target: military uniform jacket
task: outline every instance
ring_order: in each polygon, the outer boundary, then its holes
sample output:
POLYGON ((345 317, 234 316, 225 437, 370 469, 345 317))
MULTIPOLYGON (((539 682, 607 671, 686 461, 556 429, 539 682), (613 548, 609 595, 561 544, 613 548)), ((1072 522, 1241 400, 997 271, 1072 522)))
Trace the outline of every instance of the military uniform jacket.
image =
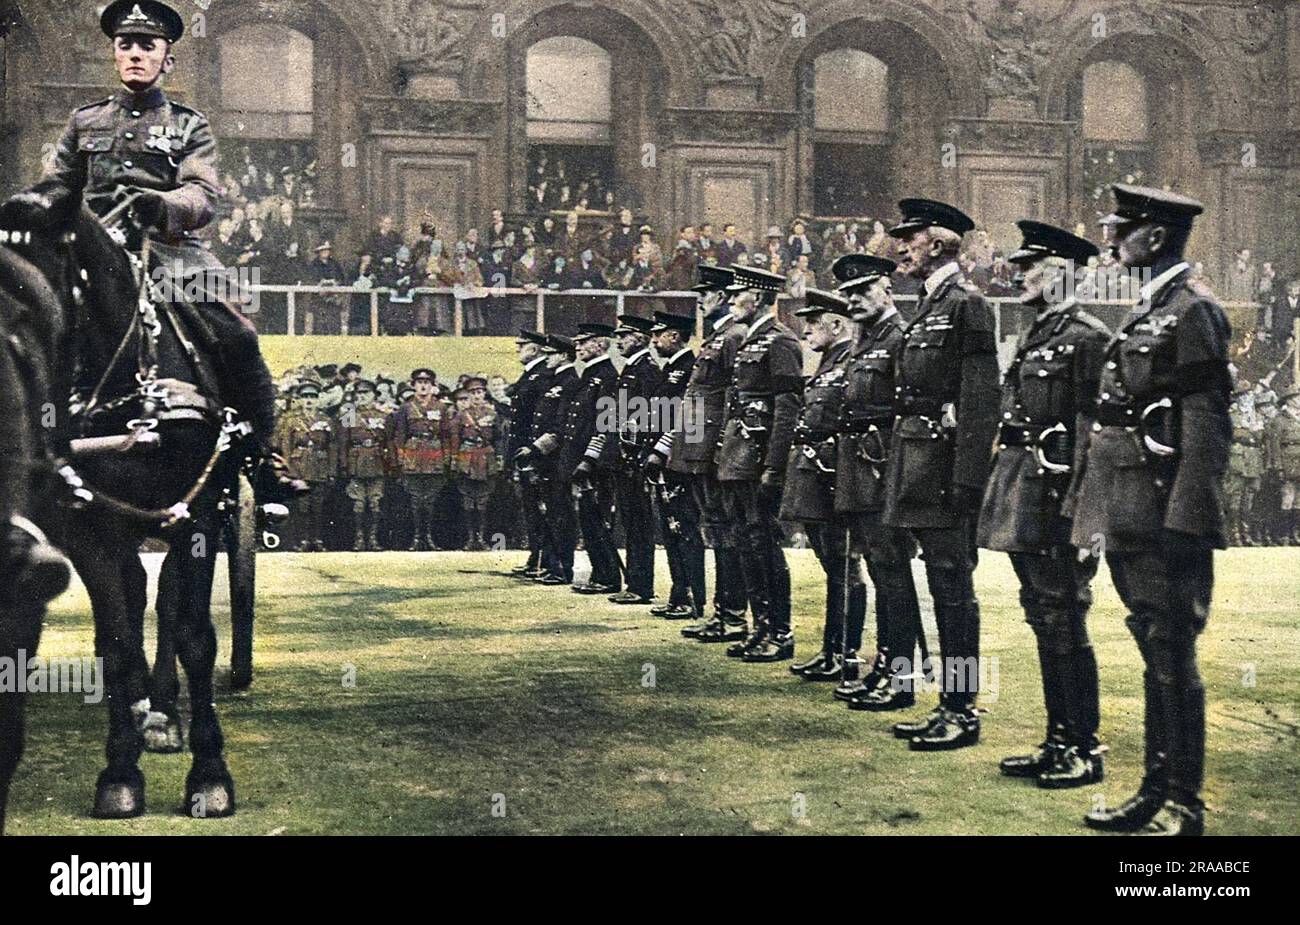
POLYGON ((762 317, 750 326, 738 349, 721 441, 717 456, 717 476, 720 481, 758 481, 765 468, 784 474, 799 406, 799 397, 803 384, 801 347, 793 332, 777 320, 774 312, 762 317))
POLYGON ((511 424, 508 448, 508 456, 512 458, 515 452, 533 442, 537 435, 532 429, 537 405, 540 398, 551 386, 552 369, 547 366, 543 357, 537 357, 526 366, 520 379, 511 386, 511 402, 514 413, 511 424))
POLYGON ((630 356, 618 375, 617 396, 621 405, 626 404, 626 414, 620 408, 619 449, 618 454, 621 465, 626 469, 636 469, 641 452, 649 447, 653 441, 653 432, 649 401, 658 386, 663 374, 649 347, 630 356))
POLYGON ((277 445, 287 460, 291 470, 299 477, 309 482, 318 483, 330 480, 336 471, 333 421, 322 412, 309 413, 302 409, 295 409, 282 416, 277 425, 277 445))
POLYGON ((853 345, 851 340, 847 339, 830 346, 822 355, 817 369, 806 384, 787 462, 780 519, 798 522, 825 522, 831 520, 834 514, 838 429, 843 405, 848 361, 853 345))
POLYGON ((155 88, 138 95, 122 89, 115 96, 75 110, 56 148, 53 163, 46 177, 71 191, 84 193, 87 205, 101 216, 115 205, 111 195, 120 184, 160 191, 165 204, 165 228, 161 240, 165 243, 199 245, 193 233, 209 224, 214 216, 214 204, 219 198, 215 141, 207 119, 194 110, 168 99, 161 89, 155 88))
POLYGON ((1230 329, 1225 313, 1208 290, 1190 281, 1186 263, 1153 281, 1151 298, 1137 306, 1106 347, 1099 388, 1097 418, 1075 475, 1073 544, 1086 549, 1102 543, 1108 552, 1158 549, 1168 542, 1164 529, 1190 535, 1220 549, 1226 545, 1222 484, 1232 435, 1228 404, 1230 382, 1227 370, 1230 329), (1163 397, 1172 400, 1176 434, 1163 436, 1178 449, 1174 457, 1155 456, 1145 445, 1141 427, 1107 422, 1119 411, 1136 415, 1163 397))
POLYGON ((388 421, 382 411, 372 406, 367 408, 350 408, 341 413, 337 426, 338 430, 336 443, 339 469, 347 478, 376 478, 385 476, 390 460, 388 421))
POLYGON ((687 347, 682 348, 665 361, 656 384, 648 397, 651 402, 651 422, 652 431, 645 442, 647 449, 652 449, 666 459, 670 458, 674 433, 683 427, 686 412, 684 398, 696 360, 696 354, 687 347), (667 421, 668 430, 662 429, 667 421))
POLYGON ((692 367, 683 397, 681 426, 675 427, 667 440, 661 439, 658 445, 663 455, 669 459, 668 469, 687 474, 700 474, 713 470, 715 456, 721 436, 727 404, 727 398, 734 374, 735 357, 746 334, 746 327, 734 321, 732 316, 726 314, 704 341, 692 367))
MULTIPOLYGON (((1229 471, 1242 478, 1251 479, 1262 478, 1265 468, 1265 453, 1266 437, 1253 410, 1239 402, 1234 402, 1230 409, 1233 433, 1229 459, 1229 471)), ((1297 463, 1300 463, 1300 432, 1295 435, 1297 463)), ((1296 465, 1296 471, 1300 474, 1300 465, 1296 465)))
POLYGON ((456 409, 451 416, 452 441, 455 446, 453 467, 458 474, 472 481, 484 481, 501 471, 501 462, 496 452, 498 418, 490 405, 477 406, 472 405, 466 409, 456 409))
POLYGON ((456 439, 452 421, 454 410, 450 403, 434 395, 425 405, 415 398, 410 398, 397 409, 392 418, 392 442, 402 474, 410 475, 445 474, 457 450, 456 439))
POLYGON ((905 320, 895 311, 887 317, 879 319, 861 342, 853 346, 847 359, 844 400, 839 425, 841 435, 837 443, 835 509, 842 513, 879 513, 884 505, 887 464, 894 418, 895 380, 896 363, 904 340, 905 320))
POLYGON ((1011 552, 1035 552, 1069 545, 1071 522, 1061 510, 1070 481, 1069 470, 1058 472, 1042 467, 1039 453, 1050 463, 1073 466, 1073 448, 1086 439, 1092 422, 1103 353, 1111 334, 1103 323, 1070 302, 1042 310, 1021 340, 1003 381, 1001 428, 992 477, 985 493, 978 526, 978 544, 985 548, 1011 552), (1043 433, 1059 426, 1068 431, 1042 440, 1043 433))
POLYGON ((1300 481, 1300 419, 1284 408, 1269 423, 1267 429, 1268 467, 1279 472, 1282 478, 1288 481, 1300 481))
POLYGON ((531 446, 544 458, 544 462, 534 464, 548 475, 552 475, 564 445, 564 436, 571 404, 581 385, 581 379, 573 362, 567 362, 555 368, 548 381, 548 388, 536 403, 531 428, 534 439, 531 446))
POLYGON ((569 404, 560 461, 560 476, 569 479, 584 457, 597 469, 609 469, 614 465, 618 439, 616 407, 618 374, 607 353, 590 363, 582 370, 580 382, 569 404))
POLYGON ((982 294, 958 272, 950 272, 921 297, 916 318, 906 327, 896 371, 896 421, 891 443, 884 518, 890 525, 908 528, 956 526, 958 515, 951 504, 954 484, 982 494, 989 474, 998 403, 998 377, 993 314, 982 294), (943 405, 952 404, 956 419, 956 428, 942 427, 943 405))

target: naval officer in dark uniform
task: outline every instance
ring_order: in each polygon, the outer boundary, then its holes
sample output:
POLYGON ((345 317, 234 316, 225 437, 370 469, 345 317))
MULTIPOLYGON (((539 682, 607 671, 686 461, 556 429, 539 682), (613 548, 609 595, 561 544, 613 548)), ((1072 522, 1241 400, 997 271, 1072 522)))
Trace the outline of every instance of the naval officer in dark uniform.
POLYGON ((1086 277, 1089 259, 1099 255, 1097 246, 1062 229, 1027 219, 1019 223, 1024 243, 1008 259, 1023 276, 1023 304, 1036 308, 1036 317, 1021 338, 1004 379, 997 454, 978 523, 979 546, 1008 553, 1020 583, 1020 602, 1036 637, 1047 717, 1046 738, 1032 753, 1004 758, 999 767, 1005 776, 1032 778, 1043 788, 1079 787, 1101 780, 1103 771, 1098 739, 1099 712, 1098 669, 1085 624, 1091 601, 1090 585, 1099 561, 1092 553, 1079 557, 1070 542, 1071 520, 1062 511, 1073 465, 1073 448, 1085 442, 1091 427, 1102 353, 1111 334, 1103 323, 1077 306, 1074 286, 1086 277))
POLYGON ((745 336, 739 345, 723 433, 717 457, 718 479, 723 488, 730 520, 736 533, 754 626, 750 637, 727 648, 727 655, 752 662, 774 662, 794 657, 794 639, 790 623, 790 576, 781 542, 782 535, 778 520, 785 470, 802 388, 802 352, 795 334, 776 317, 776 296, 785 286, 785 277, 769 271, 737 264, 732 268, 736 279, 731 307, 736 323, 745 325, 745 336))
MULTIPOLYGON (((138 228, 150 236, 151 272, 179 264, 186 279, 173 281, 179 290, 201 288, 203 294, 197 306, 216 339, 200 346, 216 369, 221 401, 234 407, 253 430, 250 455, 259 462, 253 485, 260 502, 278 506, 309 489, 303 481, 288 477, 282 460, 270 451, 275 439, 277 389, 261 355, 255 330, 239 310, 206 285, 211 272, 224 270, 197 234, 212 221, 219 196, 216 143, 205 116, 166 97, 160 83, 176 67, 173 49, 184 33, 184 21, 174 9, 155 0, 117 0, 102 10, 100 28, 111 40, 122 88, 112 97, 76 110, 56 146, 52 164, 37 185, 10 198, 0 209, 0 223, 7 227, 35 227, 47 222, 69 196, 81 195, 89 209, 102 217, 130 195, 135 197, 129 209, 138 228)), ((125 243, 132 252, 141 253, 143 237, 132 230, 125 243)))
POLYGON ((943 666, 940 707, 924 720, 895 724, 894 733, 919 751, 949 750, 977 743, 980 723, 975 706, 979 673, 979 609, 974 590, 973 526, 991 466, 991 450, 997 420, 998 376, 993 313, 980 291, 963 276, 957 259, 963 235, 974 227, 971 219, 955 207, 924 198, 900 201, 903 221, 889 232, 900 241, 901 266, 923 284, 917 314, 907 328, 897 371, 896 422, 892 436, 884 517, 886 524, 910 530, 920 544, 936 615, 943 666))
POLYGON ((1204 811, 1200 796, 1204 770, 1205 694, 1196 659, 1195 641, 1207 622, 1213 584, 1213 550, 1227 547, 1222 486, 1231 444, 1229 321, 1211 292, 1193 279, 1183 252, 1201 203, 1187 197, 1158 189, 1114 184, 1115 211, 1103 221, 1111 248, 1125 267, 1147 271, 1152 277, 1141 289, 1139 301, 1105 349, 1094 422, 1076 481, 1073 543, 1081 549, 1101 549, 1128 616, 1126 621, 1145 663, 1145 773, 1137 794, 1117 808, 1100 807, 1085 817, 1092 828, 1166 835, 1201 834, 1204 811))
POLYGON ((546 532, 542 519, 543 497, 534 470, 526 465, 526 454, 521 459, 521 450, 530 446, 537 435, 532 431, 536 408, 541 396, 549 389, 552 370, 543 353, 547 344, 547 335, 530 330, 521 330, 515 343, 523 370, 519 379, 510 386, 511 420, 507 451, 518 485, 529 545, 529 556, 525 564, 512 570, 516 574, 531 578, 542 578, 545 572, 542 556, 542 539, 546 532))

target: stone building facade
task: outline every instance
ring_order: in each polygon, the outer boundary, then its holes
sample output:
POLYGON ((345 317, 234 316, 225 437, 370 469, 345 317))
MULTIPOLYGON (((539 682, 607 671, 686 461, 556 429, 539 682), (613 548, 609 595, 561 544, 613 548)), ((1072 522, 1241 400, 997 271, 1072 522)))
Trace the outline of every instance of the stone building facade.
MULTIPOLYGON (((317 189, 304 220, 355 238, 384 211, 410 229, 426 216, 451 229, 484 224, 492 207, 516 214, 526 208, 530 146, 538 137, 530 115, 529 48, 560 36, 580 38, 607 54, 609 116, 576 141, 604 149, 621 188, 633 191, 640 213, 662 227, 730 218, 752 236, 797 214, 818 214, 823 157, 837 153, 867 161, 876 201, 929 194, 961 204, 999 241, 1010 239, 1014 219, 1031 216, 1070 225, 1094 217, 1098 185, 1136 169, 1147 179, 1199 196, 1209 208, 1193 246, 1213 277, 1243 245, 1288 264, 1296 258, 1300 152, 1300 3, 1238 0, 541 0, 172 0, 192 22, 168 89, 211 116, 226 146, 257 136, 299 137, 314 153, 317 189), (836 128, 834 113, 817 112, 819 58, 845 49, 864 53, 886 80, 876 86, 884 109, 871 129, 836 128), (308 100, 266 116, 248 101, 250 79, 272 98, 295 70, 266 48, 291 29, 312 61, 308 100), (241 43, 267 64, 266 76, 233 73, 241 43), (1104 92, 1087 79, 1094 64, 1123 105, 1108 126, 1104 92), (243 82, 237 101, 227 83, 243 82)), ((23 13, 7 38, 0 176, 8 189, 31 179, 71 108, 102 97, 112 82, 94 3, 83 0, 3 0, 23 13)), ((554 76, 582 85, 584 73, 554 76)))

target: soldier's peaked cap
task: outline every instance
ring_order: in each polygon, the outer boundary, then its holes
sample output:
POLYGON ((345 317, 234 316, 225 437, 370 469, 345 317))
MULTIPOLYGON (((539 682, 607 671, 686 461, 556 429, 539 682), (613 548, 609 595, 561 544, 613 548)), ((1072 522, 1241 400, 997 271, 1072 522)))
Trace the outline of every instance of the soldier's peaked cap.
POLYGON ((321 388, 320 384, 314 381, 304 381, 297 386, 295 393, 299 396, 317 396, 321 393, 321 388))
POLYGON ((855 253, 841 256, 832 265, 832 273, 839 282, 844 283, 864 278, 870 280, 883 276, 892 275, 898 265, 894 261, 888 259, 866 254, 855 253))
POLYGON ((1091 242, 1059 227, 1032 220, 1017 221, 1023 237, 1022 245, 1006 259, 1012 263, 1032 263, 1048 257, 1057 257, 1083 264, 1090 258, 1098 256, 1100 252, 1099 248, 1091 242))
POLYGON ((428 368, 418 368, 413 370, 410 376, 410 381, 413 382, 419 379, 427 379, 431 381, 436 381, 437 377, 435 372, 428 368))
POLYGON ((655 311, 654 316, 655 323, 652 330, 657 333, 669 330, 676 330, 688 337, 693 333, 695 326, 695 319, 691 316, 675 314, 663 311, 655 311))
POLYGON ((614 333, 614 328, 609 325, 601 323, 583 323, 578 326, 578 332, 573 339, 575 343, 597 337, 611 337, 614 333))
POLYGON ((1176 227, 1190 227, 1195 217, 1204 211, 1203 204, 1192 198, 1157 188, 1115 183, 1110 187, 1116 203, 1113 212, 1100 220, 1103 225, 1147 222, 1176 227))
POLYGON ((807 288, 805 292, 806 306, 795 311, 795 315, 803 317, 812 317, 827 313, 842 315, 848 318, 850 311, 850 301, 837 293, 814 288, 807 288))
POLYGON ((352 387, 354 393, 364 392, 377 393, 376 385, 371 381, 364 379, 359 379, 354 382, 352 387))
POLYGON ((731 269, 710 264, 697 264, 697 271, 699 282, 692 287, 693 291, 703 293, 723 290, 734 282, 734 274, 731 269))
POLYGON ((575 344, 573 339, 557 334, 550 334, 546 336, 547 342, 547 348, 552 351, 572 356, 574 352, 575 344))
POLYGON ((735 264, 733 268, 735 279, 735 283, 729 288, 743 290, 755 290, 775 292, 779 292, 784 289, 786 282, 786 277, 758 267, 735 264))
POLYGON ((141 35, 163 38, 172 43, 178 41, 184 33, 184 20, 177 11, 157 0, 116 0, 106 7, 100 17, 101 30, 111 38, 123 35, 141 35))
POLYGON ((921 198, 909 198, 899 201, 899 209, 902 215, 902 221, 887 232, 892 236, 898 238, 906 237, 919 230, 930 227, 943 227, 962 236, 975 228, 973 220, 963 212, 955 207, 939 201, 921 198))
POLYGON ((651 332, 654 326, 653 320, 630 314, 622 314, 617 316, 619 324, 613 333, 617 334, 632 333, 640 333, 647 334, 651 332))
POLYGON ((515 342, 519 344, 530 343, 545 346, 547 342, 546 335, 538 332, 525 329, 521 329, 518 337, 515 342))

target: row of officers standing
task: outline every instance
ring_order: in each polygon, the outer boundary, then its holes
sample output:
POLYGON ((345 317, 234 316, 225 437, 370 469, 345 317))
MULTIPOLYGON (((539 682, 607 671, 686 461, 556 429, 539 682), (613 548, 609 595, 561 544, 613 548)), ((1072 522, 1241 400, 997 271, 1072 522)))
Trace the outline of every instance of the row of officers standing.
POLYGON ((1054 789, 1090 785, 1103 778, 1097 661, 1086 629, 1092 579, 1105 560, 1144 663, 1146 770, 1138 793, 1118 806, 1097 806, 1084 820, 1096 830, 1198 835, 1203 827, 1204 692, 1194 653, 1212 598, 1212 550, 1225 547, 1223 483, 1231 438, 1227 318, 1211 294, 1193 281, 1183 254, 1199 202, 1167 191, 1115 184, 1115 211, 1102 222, 1108 246, 1126 267, 1147 271, 1148 280, 1126 321, 1114 333, 1078 305, 1076 287, 1098 247, 1060 228, 1023 220, 1023 245, 1010 257, 1035 316, 999 385, 993 312, 957 265, 961 242, 974 223, 956 207, 923 198, 900 202, 899 263, 859 253, 835 261, 836 290, 807 292, 805 339, 821 360, 806 380, 798 338, 775 314, 783 278, 753 266, 699 267, 705 338, 693 351, 694 318, 657 312, 653 322, 622 315, 618 328, 585 324, 574 339, 523 331, 510 452, 520 481, 531 541, 530 560, 516 572, 548 586, 573 584, 573 549, 580 533, 592 564, 591 580, 572 589, 624 604, 652 604, 656 509, 673 582, 670 598, 650 612, 692 622, 681 633, 749 664, 793 660, 790 581, 778 520, 802 523, 827 579, 821 650, 789 669, 809 681, 838 682, 833 695, 854 710, 889 711, 914 707, 918 677, 938 682, 939 703, 926 717, 894 724, 892 733, 922 753, 973 746, 979 741, 980 613, 973 579, 978 547, 1008 553, 1020 584, 1020 600, 1037 642, 1046 717, 1044 738, 1025 754, 1002 759, 1001 773, 1054 789), (934 606, 939 656, 929 653, 910 564, 919 551, 934 606), (905 320, 892 302, 891 275, 897 268, 923 284, 915 318, 905 320), (863 647, 869 584, 874 589, 875 647, 863 647), (715 562, 712 607, 706 613, 705 551, 711 546, 715 562), (616 511, 626 532, 626 561, 621 560, 611 532, 616 511), (626 363, 617 371, 609 356, 615 338, 626 363), (677 414, 637 416, 648 404, 677 414))

